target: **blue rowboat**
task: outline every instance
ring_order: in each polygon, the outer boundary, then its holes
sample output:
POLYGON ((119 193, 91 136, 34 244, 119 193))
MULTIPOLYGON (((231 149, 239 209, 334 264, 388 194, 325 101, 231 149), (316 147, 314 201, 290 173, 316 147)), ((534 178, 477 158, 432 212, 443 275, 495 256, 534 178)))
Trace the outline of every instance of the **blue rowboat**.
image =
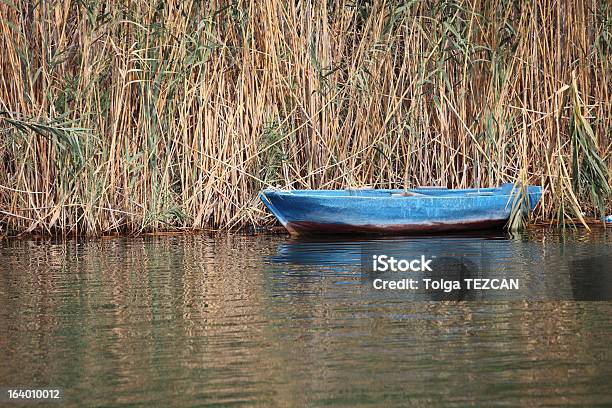
MULTIPOLYGON (((287 190, 269 189, 263 190, 258 194, 265 205, 292 235, 311 234, 335 234, 342 233, 365 234, 402 234, 501 228, 507 223, 520 190, 512 184, 504 184, 499 187, 474 189, 450 189, 434 187, 426 187, 407 190, 379 189, 331 190, 287 190)), ((529 186, 525 195, 532 211, 541 198, 541 186, 529 186)))

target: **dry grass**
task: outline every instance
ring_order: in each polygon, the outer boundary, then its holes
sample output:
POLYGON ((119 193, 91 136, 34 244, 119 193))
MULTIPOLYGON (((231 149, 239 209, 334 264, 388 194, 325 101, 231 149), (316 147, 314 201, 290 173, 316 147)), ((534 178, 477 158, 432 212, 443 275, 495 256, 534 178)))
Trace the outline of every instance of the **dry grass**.
POLYGON ((0 1, 0 222, 4 231, 82 234, 153 231, 177 228, 234 228, 271 221, 255 197, 258 189, 271 185, 296 188, 334 188, 365 184, 386 187, 439 184, 451 187, 486 186, 523 179, 546 188, 538 219, 562 222, 586 212, 610 210, 609 194, 612 142, 612 6, 603 1, 408 1, 287 2, 275 0, 253 2, 143 1, 0 1))

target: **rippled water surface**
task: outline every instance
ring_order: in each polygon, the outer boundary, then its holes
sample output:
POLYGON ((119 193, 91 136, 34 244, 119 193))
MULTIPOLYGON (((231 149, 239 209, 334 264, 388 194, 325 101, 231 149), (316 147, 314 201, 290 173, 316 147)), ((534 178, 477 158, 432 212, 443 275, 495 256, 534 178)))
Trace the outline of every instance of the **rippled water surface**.
MULTIPOLYGON (((367 240, 297 240, 282 236, 165 236, 161 237, 117 238, 82 241, 0 240, 0 387, 58 387, 64 390, 66 406, 303 406, 388 406, 392 405, 455 406, 608 405, 612 403, 612 302, 544 301, 529 300, 448 302, 416 301, 400 296, 375 296, 359 279, 359 256, 367 240)), ((577 254, 562 250, 566 243, 588 254, 590 248, 609 247, 611 234, 601 231, 595 233, 535 234, 520 237, 486 236, 394 238, 399 241, 454 248, 495 240, 500 251, 492 256, 494 269, 513 263, 551 290, 571 293, 575 287, 567 268, 577 254)), ((602 269, 589 263, 580 277, 596 286, 602 269)))

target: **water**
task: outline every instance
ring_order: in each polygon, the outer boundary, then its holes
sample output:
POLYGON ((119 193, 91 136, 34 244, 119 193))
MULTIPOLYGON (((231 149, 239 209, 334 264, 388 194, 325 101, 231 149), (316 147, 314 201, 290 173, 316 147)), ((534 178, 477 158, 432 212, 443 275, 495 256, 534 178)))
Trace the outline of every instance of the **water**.
MULTIPOLYGON (((527 300, 456 302, 416 301, 400 296, 380 296, 365 288, 359 277, 359 253, 367 241, 294 240, 284 236, 167 236, 59 242, 44 240, 0 240, 0 387, 48 387, 64 389, 64 406, 368 406, 415 405, 438 406, 609 405, 612 401, 612 302, 542 301, 527 300)), ((517 238, 466 236, 453 240, 452 248, 494 240, 501 248, 491 267, 503 268, 512 260, 558 293, 571 293, 573 282, 563 265, 571 265, 577 251, 563 251, 540 257, 525 257, 525 242, 542 254, 550 254, 550 247, 609 248, 611 234, 600 231, 596 233, 534 234, 517 238)), ((448 237, 424 237, 405 240, 435 246, 448 237)), ((597 270, 579 275, 597 286, 597 270)))

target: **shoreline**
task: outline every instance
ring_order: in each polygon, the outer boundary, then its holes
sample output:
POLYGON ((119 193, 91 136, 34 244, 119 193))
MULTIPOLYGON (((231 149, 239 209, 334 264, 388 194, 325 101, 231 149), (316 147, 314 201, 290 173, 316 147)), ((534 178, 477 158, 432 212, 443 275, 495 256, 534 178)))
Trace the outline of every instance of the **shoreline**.
MULTIPOLYGON (((18 232, 10 235, 4 234, 0 236, 0 240, 27 239, 35 240, 42 239, 101 239, 128 238, 199 235, 214 236, 224 235, 241 236, 279 236, 284 235, 291 236, 283 226, 275 223, 274 225, 254 226, 250 225, 238 229, 208 228, 180 228, 134 233, 92 234, 84 234, 64 233, 52 234, 36 232, 18 232)), ((612 225, 596 218, 585 218, 586 226, 581 224, 579 220, 572 220, 573 225, 568 221, 565 226, 555 225, 553 221, 539 221, 527 224, 524 230, 518 233, 527 233, 547 231, 551 232, 569 230, 588 232, 595 230, 608 230, 612 225)), ((495 233, 516 234, 505 229, 492 229, 472 230, 460 232, 408 234, 387 235, 381 234, 317 234, 302 236, 298 238, 333 238, 340 239, 344 238, 393 237, 415 237, 467 235, 485 235, 495 233)))

